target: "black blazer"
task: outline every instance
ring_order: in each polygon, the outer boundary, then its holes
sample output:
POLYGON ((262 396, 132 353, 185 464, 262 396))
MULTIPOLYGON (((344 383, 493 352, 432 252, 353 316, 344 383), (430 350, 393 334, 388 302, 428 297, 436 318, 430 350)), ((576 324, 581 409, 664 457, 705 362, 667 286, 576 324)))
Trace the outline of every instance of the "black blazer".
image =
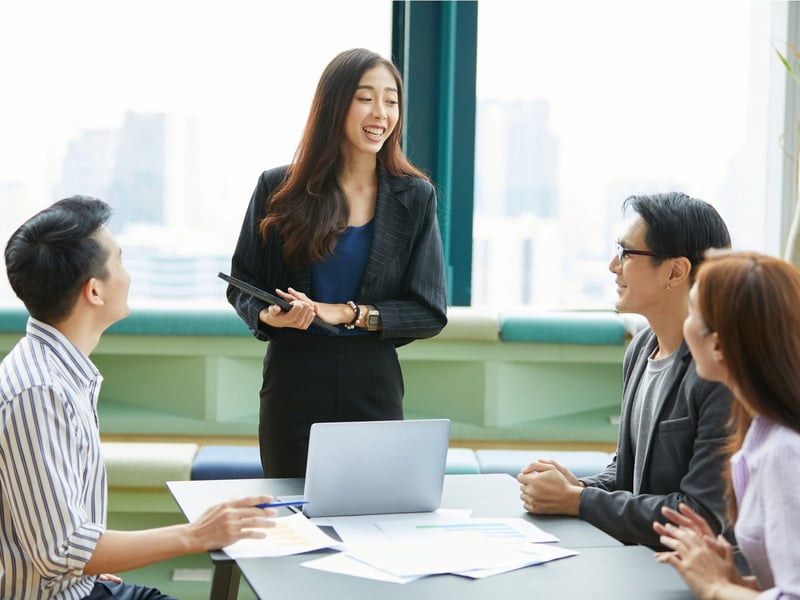
MULTIPOLYGON (((446 290, 443 251, 436 213, 436 196, 434 188, 428 181, 414 176, 390 177, 379 163, 378 189, 372 243, 357 297, 352 299, 357 303, 376 305, 381 315, 382 330, 375 334, 395 347, 438 334, 447 322, 446 290)), ((251 198, 231 263, 231 274, 273 293, 276 288, 285 289, 290 286, 314 298, 311 282, 311 265, 295 269, 284 263, 279 235, 273 235, 265 244, 258 233, 258 225, 266 213, 268 198, 283 179, 287 170, 286 166, 262 172, 251 198)), ((267 326, 258 319, 258 314, 267 304, 229 285, 226 297, 257 338, 267 340, 279 334, 280 330, 267 326)))
POLYGON ((633 451, 630 428, 632 404, 648 358, 657 347, 657 338, 648 327, 635 337, 626 351, 623 364, 624 379, 621 420, 616 454, 612 462, 602 474, 581 479, 588 487, 581 492, 579 516, 621 541, 659 547, 658 535, 652 529, 652 521, 665 521, 661 514, 661 506, 668 506, 676 510, 681 502, 687 504, 706 519, 715 532, 719 533, 726 528, 723 473, 727 462, 720 452, 729 434, 727 425, 732 397, 725 386, 702 379, 697 375, 693 359, 686 343, 682 342, 668 376, 671 384, 665 395, 657 400, 652 427, 648 437, 643 475, 639 495, 633 495, 633 451))

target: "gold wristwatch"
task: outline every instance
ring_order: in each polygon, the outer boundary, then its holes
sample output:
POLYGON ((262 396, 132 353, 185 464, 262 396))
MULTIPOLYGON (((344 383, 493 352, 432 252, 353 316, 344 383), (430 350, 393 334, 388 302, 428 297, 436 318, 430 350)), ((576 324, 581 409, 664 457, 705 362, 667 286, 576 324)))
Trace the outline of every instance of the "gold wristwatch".
POLYGON ((378 331, 381 327, 381 320, 380 313, 377 307, 370 305, 366 305, 367 310, 365 320, 365 329, 368 331, 378 331))

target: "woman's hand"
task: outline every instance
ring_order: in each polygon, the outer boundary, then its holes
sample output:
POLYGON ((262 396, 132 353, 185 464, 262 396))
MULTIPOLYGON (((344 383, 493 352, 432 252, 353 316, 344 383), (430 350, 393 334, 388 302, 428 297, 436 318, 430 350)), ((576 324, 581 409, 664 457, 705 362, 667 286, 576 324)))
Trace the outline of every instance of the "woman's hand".
MULTIPOLYGON (((707 599, 724 597, 720 592, 739 585, 740 577, 736 571, 733 559, 733 549, 721 535, 709 543, 708 538, 689 528, 678 527, 672 524, 662 525, 663 532, 659 542, 673 551, 656 553, 656 559, 660 562, 670 564, 680 573, 692 591, 698 598, 707 599)), ((746 590, 738 590, 749 595, 746 590)))
MULTIPOLYGON (((708 524, 706 520, 685 503, 679 503, 679 512, 667 506, 662 507, 662 514, 670 521, 674 524, 685 529, 691 529, 701 535, 712 539, 716 537, 714 532, 708 524)), ((657 533, 661 533, 657 528, 657 533)))
POLYGON ((272 327, 281 328, 293 328, 305 330, 310 326, 316 314, 315 304, 304 294, 289 288, 290 294, 279 289, 275 291, 281 298, 291 303, 292 307, 289 311, 283 311, 278 305, 271 305, 261 310, 259 317, 260 321, 272 327))
POLYGON ((656 558, 659 562, 671 564, 681 575, 698 598, 729 597, 727 593, 733 593, 733 597, 750 597, 753 586, 739 574, 734 565, 733 548, 722 535, 716 536, 706 520, 685 504, 681 503, 678 511, 667 507, 662 507, 662 513, 671 523, 664 524, 657 522, 653 522, 653 529, 660 535, 660 543, 671 550, 656 553, 656 558), (739 585, 747 589, 738 589, 739 585))
POLYGON ((267 535, 264 529, 274 527, 275 523, 269 519, 277 515, 277 510, 270 508, 258 508, 257 505, 272 502, 273 496, 252 496, 222 503, 209 508, 199 519, 188 524, 190 532, 190 537, 193 541, 193 549, 198 552, 219 549, 245 538, 263 538, 267 535))
MULTIPOLYGON (((353 309, 347 304, 333 304, 313 301, 304 293, 289 287, 287 292, 277 291, 282 298, 293 303, 298 302, 311 304, 317 317, 326 322, 333 325, 344 324, 348 324, 352 322, 355 315, 353 309)), ((361 313, 361 318, 359 322, 363 320, 366 311, 365 307, 360 307, 361 313)))

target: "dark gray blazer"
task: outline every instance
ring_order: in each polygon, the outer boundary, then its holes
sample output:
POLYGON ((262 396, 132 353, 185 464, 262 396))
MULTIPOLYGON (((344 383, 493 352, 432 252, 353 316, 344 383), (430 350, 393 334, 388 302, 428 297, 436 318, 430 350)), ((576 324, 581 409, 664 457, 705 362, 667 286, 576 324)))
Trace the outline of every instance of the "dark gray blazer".
POLYGON ((661 507, 666 505, 677 510, 678 504, 683 501, 704 517, 717 534, 726 528, 723 470, 727 462, 720 453, 728 432, 727 422, 731 403, 730 393, 722 384, 706 381, 697 376, 694 361, 684 340, 668 376, 672 383, 665 396, 659 399, 648 439, 643 477, 639 495, 633 495, 634 458, 630 430, 632 404, 648 358, 657 346, 656 336, 648 327, 634 338, 625 354, 623 365, 623 400, 617 451, 612 462, 602 474, 581 479, 588 487, 581 492, 579 511, 580 517, 623 542, 659 546, 658 537, 652 529, 653 520, 665 521, 661 514, 661 507))
MULTIPOLYGON (((436 196, 434 188, 428 181, 417 177, 390 177, 379 164, 378 190, 372 243, 357 297, 352 299, 360 304, 374 304, 381 312, 382 330, 376 334, 388 343, 398 347, 413 340, 435 336, 447 323, 446 289, 443 251, 436 213, 436 196)), ((272 293, 278 288, 285 290, 290 286, 314 298, 311 282, 311 266, 292 269, 283 260, 281 242, 278 235, 272 235, 265 244, 258 233, 258 225, 266 213, 268 197, 283 179, 287 170, 285 166, 262 172, 251 198, 232 260, 231 274, 272 293)), ((227 298, 257 338, 267 340, 279 334, 280 330, 269 327, 259 321, 258 314, 267 304, 229 285, 227 298)))

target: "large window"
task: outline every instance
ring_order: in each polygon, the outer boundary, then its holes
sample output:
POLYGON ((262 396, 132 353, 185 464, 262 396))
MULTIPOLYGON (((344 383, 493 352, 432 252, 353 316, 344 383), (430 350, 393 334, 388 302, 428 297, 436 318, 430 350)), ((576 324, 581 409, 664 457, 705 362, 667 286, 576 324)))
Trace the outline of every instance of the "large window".
MULTIPOLYGON (((786 10, 785 2, 593 0, 480 1, 478 8, 475 197, 447 197, 452 208, 475 202, 470 294, 473 306, 612 307, 614 288, 607 267, 625 196, 676 189, 712 202, 729 224, 736 246, 780 254, 780 172, 784 74, 773 48, 785 48, 786 10)), ((390 55, 392 3, 388 0, 355 2, 167 0, 0 0, 0 240, 5 241, 15 225, 55 199, 79 192, 107 199, 117 211, 111 223, 133 276, 132 305, 182 302, 225 304, 216 271, 227 269, 246 204, 260 170, 289 162, 299 139, 316 82, 325 64, 340 50, 360 45, 390 55)), ((424 65, 408 64, 410 72, 439 64, 444 32, 430 23, 424 65)), ((451 116, 416 100, 415 111, 430 110, 424 121, 436 128, 451 116)), ((17 304, 3 275, 0 279, 0 304, 17 304)), ((450 258, 454 270, 466 269, 458 252, 450 258)))
POLYGON ((714 204, 729 224, 736 247, 779 253, 777 224, 766 217, 779 211, 780 189, 768 176, 769 161, 780 156, 782 127, 771 125, 777 111, 770 111, 771 98, 780 93, 781 67, 773 48, 785 48, 785 40, 774 34, 776 3, 617 0, 612 2, 507 2, 488 0, 479 4, 472 304, 495 306, 613 307, 614 280, 607 267, 612 254, 611 245, 621 220, 620 205, 629 194, 679 190, 714 204))
MULTIPOLYGON (((110 225, 123 248, 124 261, 133 278, 130 304, 137 305, 192 299, 193 305, 224 302, 224 284, 215 277, 217 270, 227 270, 246 206, 261 170, 290 162, 303 128, 316 83, 325 65, 338 51, 364 46, 389 57, 391 44, 391 5, 390 1, 308 2, 137 0, 87 1, 0 0, 0 193, 0 235, 3 245, 15 227, 31 214, 62 197, 78 193, 99 196, 116 209, 110 225)), ((2 269, 0 303, 18 306, 2 269)))

